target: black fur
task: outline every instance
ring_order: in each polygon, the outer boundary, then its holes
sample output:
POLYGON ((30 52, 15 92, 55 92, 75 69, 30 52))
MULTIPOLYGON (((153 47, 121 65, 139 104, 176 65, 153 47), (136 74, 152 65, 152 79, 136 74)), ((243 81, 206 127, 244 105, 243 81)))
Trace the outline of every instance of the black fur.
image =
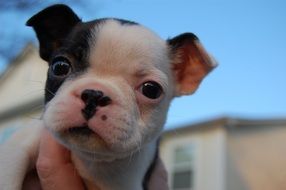
POLYGON ((29 19, 26 24, 28 26, 32 26, 36 32, 40 45, 40 55, 44 60, 49 61, 51 55, 55 49, 61 46, 65 38, 69 34, 73 27, 81 21, 79 18, 68 6, 59 4, 60 5, 55 5, 47 8, 43 10, 29 19))
POLYGON ((90 22, 82 22, 76 14, 66 5, 58 4, 49 7, 41 11, 29 19, 26 24, 33 27, 37 35, 40 46, 40 56, 51 65, 55 57, 63 56, 71 62, 72 70, 70 75, 65 78, 54 77, 51 71, 51 67, 49 68, 45 91, 45 103, 49 102, 54 96, 61 85, 66 79, 70 79, 77 76, 85 71, 89 65, 88 61, 90 45, 90 42, 95 43, 97 37, 91 32, 95 32, 96 25, 104 24, 108 20, 115 20, 124 25, 137 25, 137 23, 121 19, 109 18, 98 19, 90 22))
POLYGON ((199 40, 197 36, 195 34, 191 33, 184 33, 182 34, 177 36, 171 39, 168 39, 167 42, 168 43, 173 54, 175 54, 176 51, 180 48, 186 44, 193 44, 195 40, 196 41, 198 41, 199 40))
POLYGON ((63 82, 67 79, 71 79, 77 76, 82 73, 87 69, 89 65, 88 61, 89 53, 89 43, 91 36, 91 29, 96 23, 81 23, 74 27, 70 34, 64 39, 61 46, 53 52, 49 61, 50 68, 49 68, 47 81, 46 82, 46 86, 45 103, 51 100, 56 92, 63 82), (59 78, 54 76, 51 72, 51 65, 54 58, 62 56, 68 59, 71 65, 72 69, 72 73, 65 78, 59 78))

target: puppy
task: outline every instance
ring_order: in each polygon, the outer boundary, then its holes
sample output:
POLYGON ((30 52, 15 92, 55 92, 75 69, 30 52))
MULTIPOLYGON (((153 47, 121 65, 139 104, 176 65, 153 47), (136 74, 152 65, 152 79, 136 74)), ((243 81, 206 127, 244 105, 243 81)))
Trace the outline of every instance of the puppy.
POLYGON ((157 159, 157 149, 158 139, 163 127, 171 100, 175 97, 194 93, 202 80, 216 65, 200 43, 197 37, 191 33, 185 33, 166 41, 162 39, 148 29, 134 22, 112 18, 99 19, 88 22, 82 22, 76 14, 68 7, 64 5, 54 5, 43 10, 28 20, 27 25, 33 27, 39 40, 40 48, 40 57, 49 63, 45 92, 45 108, 42 118, 41 124, 27 127, 20 131, 2 147, 0 162, 0 187, 8 190, 17 190, 21 188, 25 176, 30 168, 34 168, 37 155, 41 128, 46 127, 56 140, 70 150, 74 164, 85 183, 88 189, 98 188, 105 190, 134 190, 147 189, 148 176, 152 173, 152 167, 157 159))

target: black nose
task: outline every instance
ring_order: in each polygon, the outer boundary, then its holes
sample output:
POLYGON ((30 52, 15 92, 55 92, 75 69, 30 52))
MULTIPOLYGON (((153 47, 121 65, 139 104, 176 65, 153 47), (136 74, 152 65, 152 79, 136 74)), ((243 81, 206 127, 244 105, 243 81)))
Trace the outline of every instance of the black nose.
POLYGON ((87 89, 83 91, 81 95, 81 98, 85 104, 85 108, 83 110, 82 108, 82 113, 85 118, 85 119, 89 120, 96 112, 96 108, 99 106, 103 107, 108 105, 111 103, 111 99, 107 96, 105 96, 103 92, 98 90, 88 89, 87 89))

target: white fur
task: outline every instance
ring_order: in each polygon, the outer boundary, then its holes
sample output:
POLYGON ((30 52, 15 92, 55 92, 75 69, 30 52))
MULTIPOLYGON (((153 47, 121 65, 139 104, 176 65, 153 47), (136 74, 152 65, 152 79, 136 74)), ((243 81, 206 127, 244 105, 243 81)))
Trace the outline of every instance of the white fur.
POLYGON ((83 176, 87 185, 90 185, 91 190, 95 182, 97 187, 100 187, 100 189, 109 190, 120 190, 124 189, 129 190, 138 190, 142 189, 142 180, 147 172, 146 165, 149 165, 152 161, 153 157, 151 156, 155 154, 156 141, 154 140, 153 142, 149 143, 146 147, 139 151, 132 154, 127 157, 122 159, 118 159, 111 162, 107 162, 103 161, 99 162, 92 162, 83 158, 79 159, 77 156, 73 155, 73 159, 81 176, 83 176), (86 165, 89 168, 85 168, 86 165))

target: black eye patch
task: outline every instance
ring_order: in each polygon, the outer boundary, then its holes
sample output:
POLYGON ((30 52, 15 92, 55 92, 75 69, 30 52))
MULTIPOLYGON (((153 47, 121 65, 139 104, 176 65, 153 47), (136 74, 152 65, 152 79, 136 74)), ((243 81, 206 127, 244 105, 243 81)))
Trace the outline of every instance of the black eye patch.
POLYGON ((85 71, 89 66, 88 60, 90 47, 89 46, 91 40, 93 40, 91 33, 95 27, 96 21, 89 23, 84 23, 77 25, 67 37, 63 41, 63 46, 58 49, 54 54, 50 62, 50 66, 46 83, 45 98, 46 103, 50 101, 54 96, 59 88, 64 82, 66 80, 73 77, 76 77, 85 71))
MULTIPOLYGON (((46 84, 45 103, 49 102, 54 96, 58 90, 65 80, 77 77, 86 71, 89 66, 90 48, 90 44, 95 44, 97 39, 97 29, 101 28, 100 25, 104 25, 108 19, 100 19, 88 22, 81 22, 76 24, 65 38, 61 40, 61 45, 57 50, 53 52, 52 58, 50 60, 50 67, 46 84), (65 57, 69 59, 63 59, 62 57, 65 57)), ((118 22, 123 25, 137 25, 137 23, 129 21, 118 19, 112 19, 118 22)))

